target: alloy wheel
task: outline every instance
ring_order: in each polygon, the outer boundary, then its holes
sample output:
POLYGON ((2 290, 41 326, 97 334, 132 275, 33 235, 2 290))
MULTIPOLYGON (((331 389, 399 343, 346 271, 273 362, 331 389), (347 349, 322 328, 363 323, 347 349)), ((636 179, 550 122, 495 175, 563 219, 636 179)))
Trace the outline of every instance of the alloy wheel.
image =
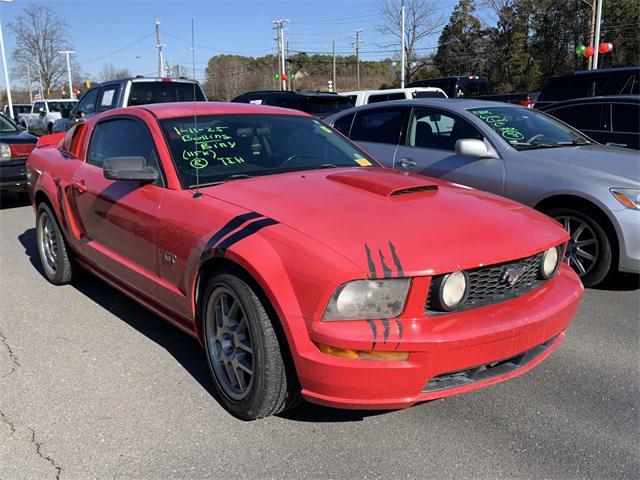
POLYGON ((570 265, 581 277, 587 275, 594 267, 597 264, 599 255, 599 246, 596 234, 590 226, 583 220, 575 216, 569 215, 563 215, 554 218, 561 223, 569 234, 570 238, 566 251, 564 261, 570 265))
POLYGON ((57 238, 55 228, 52 220, 48 213, 44 212, 39 216, 40 225, 38 231, 38 244, 40 251, 41 257, 44 261, 44 266, 50 273, 55 274, 57 269, 58 247, 57 238))
POLYGON ((250 392, 253 382, 254 363, 253 346, 246 313, 237 296, 231 290, 224 287, 220 287, 213 292, 207 308, 205 325, 207 346, 211 364, 218 382, 225 394, 233 400, 238 401, 246 397, 250 392))

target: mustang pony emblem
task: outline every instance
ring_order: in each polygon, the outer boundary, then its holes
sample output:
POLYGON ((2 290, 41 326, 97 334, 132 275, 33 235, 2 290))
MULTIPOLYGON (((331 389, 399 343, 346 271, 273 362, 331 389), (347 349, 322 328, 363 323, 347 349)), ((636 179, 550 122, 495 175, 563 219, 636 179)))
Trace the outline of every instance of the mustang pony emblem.
POLYGON ((513 286, 520 280, 524 273, 524 267, 510 267, 506 268, 501 278, 502 281, 506 282, 509 286, 513 286))

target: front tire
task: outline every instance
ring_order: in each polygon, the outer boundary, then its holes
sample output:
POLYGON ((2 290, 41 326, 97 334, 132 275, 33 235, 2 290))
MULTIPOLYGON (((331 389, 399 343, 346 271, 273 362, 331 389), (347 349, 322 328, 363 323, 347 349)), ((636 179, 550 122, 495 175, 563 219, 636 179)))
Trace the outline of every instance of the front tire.
POLYGON ((57 285, 61 285, 69 283, 73 276, 73 268, 67 246, 55 216, 49 207, 46 203, 42 203, 37 207, 36 222, 36 237, 39 256, 45 276, 50 283, 57 285))
POLYGON ((252 287, 239 276, 228 273, 220 273, 212 279, 205 290, 202 313, 204 340, 208 364, 220 402, 233 415, 246 420, 257 419, 281 412, 294 403, 297 391, 297 384, 292 376, 273 324, 265 306, 252 287))
POLYGON ((569 243, 566 250, 565 261, 576 271, 585 287, 592 287, 602 282, 609 274, 612 269, 614 257, 611 240, 602 226, 602 219, 589 210, 580 208, 555 208, 545 212, 550 216, 560 222, 570 235, 569 243))

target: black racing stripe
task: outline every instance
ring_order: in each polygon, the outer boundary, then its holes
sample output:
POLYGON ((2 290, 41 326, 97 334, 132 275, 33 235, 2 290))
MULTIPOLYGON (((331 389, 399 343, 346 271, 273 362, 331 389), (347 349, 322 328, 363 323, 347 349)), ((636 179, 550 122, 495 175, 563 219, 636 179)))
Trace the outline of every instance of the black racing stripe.
POLYGON ((396 345, 395 350, 397 350, 400 344, 401 338, 402 340, 403 328, 401 322, 399 318, 396 318, 395 320, 397 328, 398 328, 398 340, 396 345))
POLYGON ((377 274, 374 262, 372 257, 370 248, 369 248, 368 244, 364 243, 366 244, 364 245, 367 258, 367 261, 370 272, 370 276, 373 280, 377 278, 377 274))
POLYGON ((377 329, 374 320, 370 319, 367 319, 367 321, 371 330, 373 335, 372 350, 375 350, 377 338, 377 329))
POLYGON ((384 256, 380 248, 379 251, 379 256, 382 270, 383 274, 383 278, 390 278, 392 273, 390 268, 386 265, 384 260, 384 256))
POLYGON ((396 250, 395 246, 394 245, 390 240, 389 242, 389 247, 392 255, 393 261, 396 267, 397 273, 397 277, 403 277, 404 275, 404 271, 396 250))
POLYGON ((264 216, 256 212, 250 212, 245 214, 239 215, 233 218, 228 222, 211 237, 208 241, 204 248, 205 252, 209 250, 225 236, 241 226, 241 225, 250 220, 264 216))
POLYGON ((381 319, 381 321, 384 327, 383 336, 383 343, 387 344, 386 343, 389 335, 390 328, 388 319, 381 319))
POLYGON ((253 234, 265 227, 280 223, 279 222, 270 218, 266 218, 257 220, 247 225, 240 230, 234 233, 222 241, 216 248, 224 251, 237 242, 253 234))

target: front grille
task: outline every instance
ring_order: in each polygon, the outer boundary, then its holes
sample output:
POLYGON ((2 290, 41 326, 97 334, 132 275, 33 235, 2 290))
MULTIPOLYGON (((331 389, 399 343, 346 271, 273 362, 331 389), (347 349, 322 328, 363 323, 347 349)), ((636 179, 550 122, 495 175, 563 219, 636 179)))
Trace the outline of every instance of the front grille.
MULTIPOLYGON (((465 271, 468 275, 469 289, 467 299, 455 310, 458 311, 499 302, 519 296, 541 285, 545 281, 538 278, 538 275, 542 254, 537 254, 526 258, 465 271), (520 278, 512 284, 506 281, 505 276, 506 271, 511 269, 522 270, 520 278)), ((431 287, 425 305, 425 312, 431 314, 445 313, 436 308, 438 292, 431 287)))
POLYGON ((422 391, 425 392, 430 392, 448 389, 470 384, 489 379, 495 377, 504 375, 523 367, 539 356, 551 346, 557 338, 555 335, 553 338, 524 352, 507 359, 486 364, 460 371, 439 375, 432 378, 425 386, 422 391))

